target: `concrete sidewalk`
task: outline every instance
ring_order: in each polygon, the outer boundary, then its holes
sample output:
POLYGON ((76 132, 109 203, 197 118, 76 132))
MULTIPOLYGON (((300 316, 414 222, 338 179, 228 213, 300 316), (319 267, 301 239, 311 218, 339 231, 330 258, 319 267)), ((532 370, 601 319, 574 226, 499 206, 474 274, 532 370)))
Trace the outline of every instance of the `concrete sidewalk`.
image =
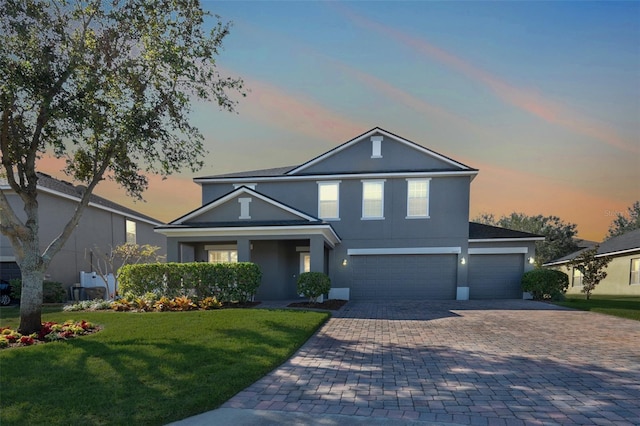
POLYGON ((495 301, 457 301, 350 302, 339 311, 288 361, 226 402, 220 409, 174 423, 179 425, 254 424, 409 424, 522 425, 529 424, 640 425, 640 322, 593 313, 569 310, 533 301, 495 301))

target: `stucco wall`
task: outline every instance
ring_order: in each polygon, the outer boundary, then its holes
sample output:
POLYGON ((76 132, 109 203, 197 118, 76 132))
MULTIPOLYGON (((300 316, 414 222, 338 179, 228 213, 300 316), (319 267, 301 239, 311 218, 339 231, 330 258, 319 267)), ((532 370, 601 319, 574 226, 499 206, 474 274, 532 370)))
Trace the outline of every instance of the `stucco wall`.
MULTIPOLYGON (((598 284, 592 293, 594 295, 612 295, 635 296, 640 296, 640 284, 630 285, 630 276, 631 260, 640 258, 640 253, 636 253, 631 255, 615 257, 609 264, 606 269, 607 277, 598 284)), ((581 294, 582 287, 574 287, 572 284, 572 269, 567 269, 565 265, 553 267, 568 274, 569 278, 569 288, 566 294, 581 294)))
MULTIPOLYGON (((63 282, 66 286, 79 282, 79 271, 91 271, 91 261, 96 261, 96 256, 91 254, 92 250, 106 251, 111 247, 116 246, 125 242, 125 221, 128 217, 120 214, 90 206, 88 206, 83 215, 79 224, 60 251, 53 259, 46 273, 46 280, 63 282)), ((72 200, 41 192, 38 197, 40 216, 40 249, 42 253, 60 232, 73 213, 76 203, 72 200)), ((154 225, 132 218, 128 218, 136 223, 136 235, 138 244, 149 244, 161 247, 160 254, 166 254, 166 236, 154 232, 154 225)), ((14 194, 7 194, 11 206, 22 219, 25 217, 19 197, 14 194)), ((1 250, 2 256, 13 257, 13 250, 7 238, 2 235, 1 240, 1 250)))

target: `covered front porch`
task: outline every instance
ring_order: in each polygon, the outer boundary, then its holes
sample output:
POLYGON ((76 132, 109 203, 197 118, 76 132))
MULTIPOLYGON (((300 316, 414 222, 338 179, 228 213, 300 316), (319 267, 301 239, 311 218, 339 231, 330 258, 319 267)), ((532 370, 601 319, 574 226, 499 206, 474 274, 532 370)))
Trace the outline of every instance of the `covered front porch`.
POLYGON ((341 241, 329 224, 302 225, 297 224, 286 226, 239 227, 235 226, 200 227, 170 226, 157 229, 167 236, 167 261, 172 262, 253 262, 260 266, 262 273, 262 281, 256 296, 257 300, 276 300, 297 298, 296 284, 300 273, 309 271, 329 273, 329 260, 332 249, 341 241))

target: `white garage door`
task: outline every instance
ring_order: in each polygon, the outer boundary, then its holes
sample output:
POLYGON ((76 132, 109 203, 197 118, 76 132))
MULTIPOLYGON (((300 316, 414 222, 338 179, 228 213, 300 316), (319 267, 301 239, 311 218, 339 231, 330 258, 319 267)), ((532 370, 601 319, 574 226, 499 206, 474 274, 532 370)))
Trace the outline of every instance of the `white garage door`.
POLYGON ((521 281, 524 269, 524 254, 476 254, 470 256, 468 281, 470 289, 469 294, 470 299, 505 299, 522 298, 521 281))
POLYGON ((364 256, 353 256, 351 260, 352 269, 351 292, 351 299, 426 299, 443 300, 456 299, 456 286, 457 268, 455 255, 366 255, 364 256))

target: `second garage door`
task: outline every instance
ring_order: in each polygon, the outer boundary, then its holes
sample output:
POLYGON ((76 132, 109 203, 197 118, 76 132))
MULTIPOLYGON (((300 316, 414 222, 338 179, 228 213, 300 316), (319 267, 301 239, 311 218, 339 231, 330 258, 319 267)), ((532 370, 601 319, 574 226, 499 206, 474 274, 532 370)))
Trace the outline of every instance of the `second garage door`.
POLYGON ((352 271, 351 294, 351 299, 422 299, 445 300, 456 299, 456 263, 457 257, 453 255, 366 255, 364 256, 353 256, 351 260, 352 271))
POLYGON ((477 254, 470 256, 469 273, 468 279, 470 288, 469 293, 470 299, 522 299, 521 280, 524 269, 524 254, 477 254))

